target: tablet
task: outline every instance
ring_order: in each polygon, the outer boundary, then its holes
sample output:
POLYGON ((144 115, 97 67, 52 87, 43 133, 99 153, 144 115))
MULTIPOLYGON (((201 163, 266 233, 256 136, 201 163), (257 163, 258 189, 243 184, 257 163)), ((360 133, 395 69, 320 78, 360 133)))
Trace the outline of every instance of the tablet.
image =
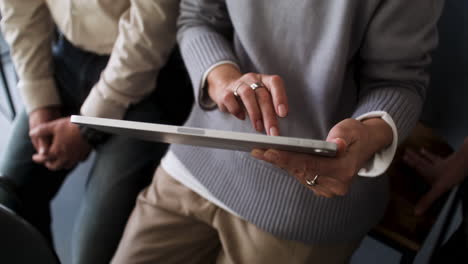
POLYGON ((83 126, 87 126, 104 132, 136 138, 149 141, 153 141, 174 144, 181 144, 205 147, 244 151, 249 152, 254 148, 263 149, 274 149, 297 152, 313 154, 332 157, 336 155, 337 147, 335 143, 318 140, 279 136, 270 136, 259 134, 227 131, 219 130, 167 125, 103 118, 80 116, 74 114, 71 118, 71 122, 83 126))

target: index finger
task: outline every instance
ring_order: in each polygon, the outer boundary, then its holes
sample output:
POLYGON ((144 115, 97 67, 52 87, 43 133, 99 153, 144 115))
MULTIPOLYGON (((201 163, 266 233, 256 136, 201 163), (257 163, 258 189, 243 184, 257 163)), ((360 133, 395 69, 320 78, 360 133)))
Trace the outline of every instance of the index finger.
POLYGON ((286 92, 283 80, 280 76, 276 75, 267 76, 261 75, 261 81, 268 87, 272 97, 275 110, 276 114, 281 117, 286 117, 289 111, 286 92))

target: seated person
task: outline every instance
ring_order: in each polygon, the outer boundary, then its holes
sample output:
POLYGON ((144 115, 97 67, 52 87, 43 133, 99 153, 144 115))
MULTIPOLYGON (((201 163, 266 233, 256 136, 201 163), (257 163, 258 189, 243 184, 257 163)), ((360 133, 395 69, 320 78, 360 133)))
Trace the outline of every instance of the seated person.
POLYGON ((38 0, 19 1, 15 0, 0 1, 3 34, 11 47, 11 55, 19 77, 18 86, 25 102, 25 111, 16 118, 8 145, 0 166, 0 201, 15 201, 14 196, 19 200, 18 212, 51 240, 50 221, 50 202, 69 173, 81 161, 85 160, 93 150, 97 153, 87 182, 86 191, 76 221, 72 238, 72 263, 108 263, 117 245, 138 193, 150 182, 152 173, 168 147, 163 144, 151 144, 123 137, 106 135, 89 129, 82 129, 69 122, 71 114, 161 123, 180 124, 184 121, 191 107, 191 92, 182 61, 177 56, 177 52, 169 59, 171 52, 175 50, 176 24, 179 1, 161 1, 105 0, 91 1, 59 0, 50 1, 38 0))
POLYGON ((432 0, 358 1, 320 0, 288 2, 280 0, 245 1, 241 0, 182 0, 179 20, 178 41, 196 93, 197 103, 186 122, 188 126, 308 138, 323 139, 338 144, 337 157, 331 158, 274 150, 254 150, 250 153, 179 145, 172 145, 155 174, 152 184, 140 194, 112 263, 346 263, 367 233, 383 216, 387 199, 388 179, 382 174, 391 162, 398 142, 405 138, 417 121, 428 80, 426 69, 430 62, 430 53, 437 44, 436 22, 442 7, 442 1, 432 0))

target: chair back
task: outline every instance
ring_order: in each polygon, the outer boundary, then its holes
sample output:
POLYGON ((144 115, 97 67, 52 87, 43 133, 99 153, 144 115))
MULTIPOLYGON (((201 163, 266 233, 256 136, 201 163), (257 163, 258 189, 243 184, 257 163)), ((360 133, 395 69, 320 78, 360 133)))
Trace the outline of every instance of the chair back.
POLYGON ((56 264, 60 263, 56 255, 50 245, 42 235, 31 225, 8 208, 0 204, 0 263, 28 264, 32 263, 45 264, 56 264))

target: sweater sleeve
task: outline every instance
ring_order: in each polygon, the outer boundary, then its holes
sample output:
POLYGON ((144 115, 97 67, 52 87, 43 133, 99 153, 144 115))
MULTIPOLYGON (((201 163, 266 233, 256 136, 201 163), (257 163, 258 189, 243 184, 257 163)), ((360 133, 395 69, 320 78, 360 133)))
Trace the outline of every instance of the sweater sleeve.
POLYGON ((61 102, 58 94, 53 76, 53 63, 51 46, 54 32, 54 24, 48 8, 44 0, 2 0, 0 3, 0 11, 2 15, 1 24, 2 30, 6 40, 10 47, 11 54, 14 65, 19 78, 18 87, 20 91, 27 111, 30 112, 38 108, 55 105, 59 105, 61 102))
POLYGON ((232 26, 224 0, 181 0, 180 13, 178 24, 178 32, 177 37, 180 48, 195 91, 195 96, 197 103, 203 104, 203 94, 202 83, 204 75, 210 67, 222 61, 229 61, 238 65, 231 43, 233 32, 232 26))
POLYGON ((81 108, 81 113, 85 115, 119 119, 123 117, 128 107, 140 101, 154 89, 158 73, 161 68, 166 62, 175 44, 176 28, 176 20, 180 1, 172 0, 148 0, 142 1, 132 0, 130 8, 123 14, 119 22, 119 34, 113 48, 110 59, 98 82, 93 88, 81 108))
POLYGON ((431 61, 430 52, 437 46, 438 38, 436 25, 443 6, 443 0, 399 0, 395 1, 381 1, 369 25, 360 51, 361 65, 358 75, 360 88, 358 107, 352 117, 356 117, 368 112, 379 111, 387 112, 393 119, 398 131, 398 138, 400 142, 406 138, 419 117, 429 80, 427 69, 431 61))

